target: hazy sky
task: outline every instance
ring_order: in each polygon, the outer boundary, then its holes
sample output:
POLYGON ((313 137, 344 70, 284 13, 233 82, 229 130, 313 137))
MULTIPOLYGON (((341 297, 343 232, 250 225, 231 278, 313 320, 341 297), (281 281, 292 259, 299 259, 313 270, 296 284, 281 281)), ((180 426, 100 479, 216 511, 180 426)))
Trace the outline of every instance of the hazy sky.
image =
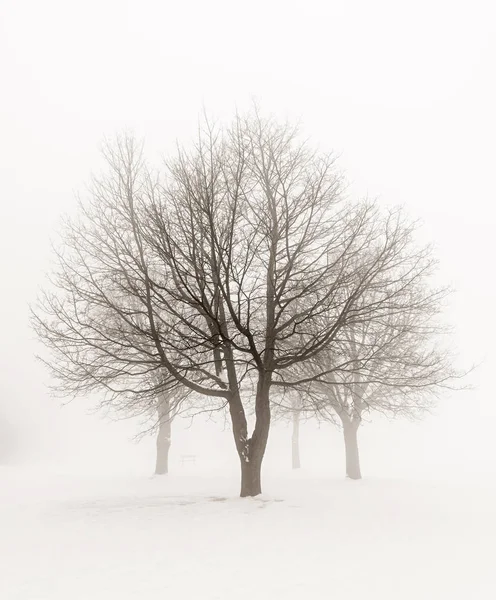
MULTIPOLYGON (((49 256, 49 239, 61 212, 73 205, 75 193, 99 164, 98 147, 103 137, 127 128, 146 138, 153 156, 169 147, 178 139, 193 136, 202 107, 222 119, 257 98, 264 110, 302 120, 306 130, 322 148, 337 150, 351 182, 350 193, 380 197, 385 204, 405 204, 412 215, 425 219, 425 236, 437 243, 443 280, 459 289, 450 310, 461 355, 466 364, 486 358, 475 379, 480 391, 457 400, 452 422, 466 430, 464 404, 470 402, 471 415, 496 419, 496 400, 493 389, 496 289, 494 274, 496 131, 496 10, 491 2, 418 1, 413 3, 387 1, 265 2, 193 2, 90 0, 75 2, 68 0, 2 0, 0 4, 0 161, 1 205, 0 266, 2 327, 0 391, 1 402, 35 412, 48 403, 42 384, 43 374, 32 359, 34 348, 27 322, 27 303, 34 298, 49 256)), ((454 430, 450 443, 454 443, 460 430, 454 430)))

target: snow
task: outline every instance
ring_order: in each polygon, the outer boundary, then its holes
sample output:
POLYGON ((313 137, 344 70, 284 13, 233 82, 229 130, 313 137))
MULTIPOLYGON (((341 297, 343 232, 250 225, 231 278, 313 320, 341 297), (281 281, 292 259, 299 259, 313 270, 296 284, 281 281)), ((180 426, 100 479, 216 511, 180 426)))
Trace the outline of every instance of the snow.
POLYGON ((78 600, 233 599, 356 599, 488 599, 496 597, 496 586, 493 575, 493 550, 496 531, 496 485, 407 481, 370 478, 359 482, 302 473, 265 477, 265 495, 254 499, 238 499, 236 478, 216 474, 208 475, 189 469, 182 474, 152 478, 135 476, 90 476, 22 467, 0 467, 0 598, 7 600, 78 600))

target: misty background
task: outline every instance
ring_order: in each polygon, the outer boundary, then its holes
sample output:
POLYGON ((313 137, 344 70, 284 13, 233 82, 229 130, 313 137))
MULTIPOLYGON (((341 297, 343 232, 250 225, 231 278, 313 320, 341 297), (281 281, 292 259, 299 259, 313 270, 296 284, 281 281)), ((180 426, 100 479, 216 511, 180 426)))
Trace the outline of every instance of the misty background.
MULTIPOLYGON (((418 423, 381 421, 378 417, 360 433, 366 476, 496 476, 496 408, 493 377, 496 365, 494 342, 496 335, 494 267, 496 96, 494 72, 496 15, 491 2, 418 2, 406 8, 393 2, 338 2, 272 3, 116 1, 75 3, 49 0, 45 2, 4 0, 0 7, 0 134, 1 228, 0 241, 1 305, 0 435, 7 460, 104 469, 116 466, 132 472, 151 472, 155 440, 146 437, 138 446, 131 438, 140 430, 137 420, 114 423, 91 411, 95 399, 78 399, 64 408, 47 393, 47 374, 33 356, 38 349, 28 322, 28 309, 50 266, 50 236, 54 237, 61 214, 74 208, 76 195, 101 166, 99 150, 103 138, 126 129, 145 139, 148 153, 157 161, 179 140, 193 138, 202 109, 221 121, 258 100, 266 112, 302 121, 304 132, 323 148, 336 151, 349 182, 349 196, 377 197, 386 205, 404 204, 411 216, 424 220, 423 236, 435 243, 440 264, 439 280, 456 288, 447 311, 462 366, 480 365, 468 379, 475 389, 446 395, 433 415, 418 423)), ((201 454, 202 468, 236 469, 231 432, 220 422, 213 423, 200 416, 191 430, 188 421, 174 423, 171 463, 175 468, 180 453, 201 454)), ((341 433, 335 428, 307 423, 301 427, 302 468, 328 470, 327 459, 335 454, 335 474, 341 473, 341 433)), ((278 423, 271 433, 265 468, 290 468, 290 428, 278 423)))

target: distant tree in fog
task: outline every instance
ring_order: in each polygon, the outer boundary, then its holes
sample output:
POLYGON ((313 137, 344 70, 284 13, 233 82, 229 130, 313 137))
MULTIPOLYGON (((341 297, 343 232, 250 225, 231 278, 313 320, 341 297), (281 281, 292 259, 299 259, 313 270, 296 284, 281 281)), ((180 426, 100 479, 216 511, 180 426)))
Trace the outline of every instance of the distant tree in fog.
POLYGON ((439 393, 453 387, 462 374, 454 366, 454 357, 446 346, 446 330, 439 318, 449 290, 431 286, 436 264, 430 247, 416 247, 412 240, 416 224, 405 224, 400 213, 396 213, 396 238, 385 278, 379 278, 364 292, 370 304, 382 308, 382 315, 355 321, 354 325, 341 332, 336 338, 333 352, 325 351, 303 366, 308 375, 308 387, 302 398, 303 409, 324 419, 335 422, 337 416, 342 426, 345 446, 346 474, 350 479, 361 479, 357 433, 365 415, 375 412, 391 417, 403 416, 417 418, 429 411, 439 393), (326 366, 332 370, 327 377, 318 376, 326 366))
POLYGON ((291 427, 291 466, 293 470, 297 470, 301 468, 300 444, 300 427, 303 420, 313 415, 313 411, 309 410, 305 410, 305 403, 303 402, 301 393, 297 390, 292 390, 288 393, 282 394, 273 393, 273 416, 274 420, 289 423, 291 427))
POLYGON ((157 434, 157 471, 167 472, 172 417, 180 411, 191 390, 182 386, 161 367, 142 305, 142 283, 134 262, 137 251, 131 224, 133 209, 131 200, 136 188, 142 189, 142 149, 133 143, 127 147, 106 147, 104 151, 110 171, 109 176, 93 180, 89 202, 80 202, 78 218, 64 220, 61 233, 61 241, 54 249, 57 265, 32 314, 32 323, 39 338, 50 352, 42 358, 52 374, 53 389, 62 396, 83 396, 96 392, 103 393, 100 408, 117 416, 145 417, 145 432, 157 434))
POLYGON ((302 408, 301 400, 298 396, 294 395, 291 408, 292 408, 292 469, 300 469, 301 465, 300 450, 300 424, 302 408))
POLYGON ((175 417, 180 413, 187 412, 188 408, 194 411, 193 405, 187 401, 191 399, 192 394, 190 389, 182 385, 172 386, 162 385, 158 379, 157 386, 156 402, 154 403, 152 415, 152 429, 156 431, 156 456, 155 475, 162 475, 167 474, 169 470, 169 455, 172 439, 172 423, 175 417))
POLYGON ((33 317, 37 332, 50 351, 47 361, 61 390, 77 393, 106 388, 110 402, 146 406, 181 386, 192 393, 205 411, 228 407, 241 469, 241 496, 252 496, 261 493, 261 468, 269 434, 273 401, 285 391, 308 389, 315 395, 315 385, 335 384, 358 361, 343 351, 343 342, 370 321, 376 329, 390 315, 412 267, 408 253, 398 251, 405 243, 405 223, 368 202, 346 202, 341 191, 341 180, 332 156, 319 154, 300 141, 295 127, 263 118, 256 112, 245 117, 237 117, 229 128, 213 128, 206 122, 194 147, 182 149, 167 162, 165 175, 159 178, 146 167, 140 145, 127 136, 106 149, 109 173, 94 182, 91 198, 81 204, 78 218, 67 222, 57 254, 58 270, 33 317), (246 412, 254 406, 254 428, 250 436, 246 412), (371 291, 381 289, 381 302, 371 291))

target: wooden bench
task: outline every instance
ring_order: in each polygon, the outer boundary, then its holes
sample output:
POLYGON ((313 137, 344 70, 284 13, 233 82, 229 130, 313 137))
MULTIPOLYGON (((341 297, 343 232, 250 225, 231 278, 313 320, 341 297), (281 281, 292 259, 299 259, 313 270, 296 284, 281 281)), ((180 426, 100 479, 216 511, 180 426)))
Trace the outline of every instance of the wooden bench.
POLYGON ((180 456, 181 466, 184 466, 185 463, 189 463, 196 464, 196 455, 189 454, 185 454, 180 456))

